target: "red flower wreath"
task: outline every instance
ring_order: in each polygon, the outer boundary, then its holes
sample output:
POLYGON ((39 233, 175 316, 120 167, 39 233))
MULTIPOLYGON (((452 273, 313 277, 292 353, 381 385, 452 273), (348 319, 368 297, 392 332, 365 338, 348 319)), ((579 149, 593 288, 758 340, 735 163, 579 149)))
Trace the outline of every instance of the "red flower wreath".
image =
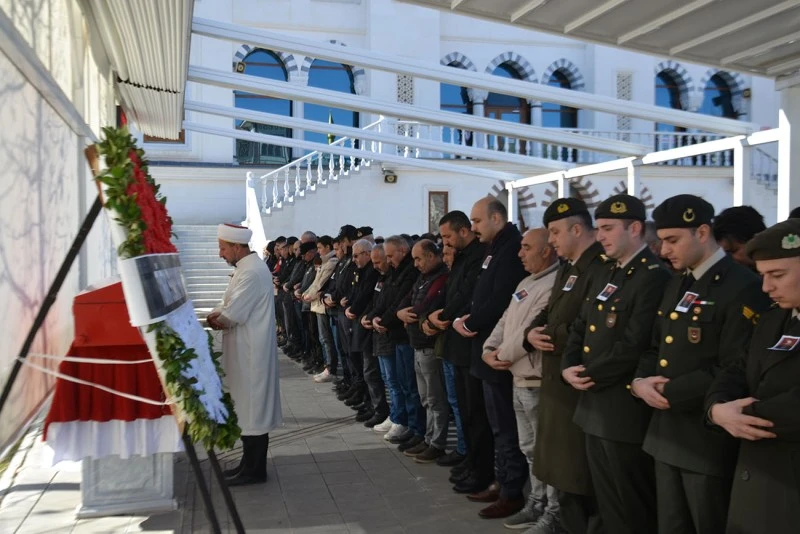
POLYGON ((126 194, 135 198, 136 204, 140 208, 142 220, 145 226, 142 236, 145 254, 166 253, 174 253, 178 251, 171 241, 172 220, 167 214, 165 203, 157 199, 155 189, 141 165, 141 161, 135 150, 131 149, 128 155, 134 166, 134 181, 127 186, 126 194))

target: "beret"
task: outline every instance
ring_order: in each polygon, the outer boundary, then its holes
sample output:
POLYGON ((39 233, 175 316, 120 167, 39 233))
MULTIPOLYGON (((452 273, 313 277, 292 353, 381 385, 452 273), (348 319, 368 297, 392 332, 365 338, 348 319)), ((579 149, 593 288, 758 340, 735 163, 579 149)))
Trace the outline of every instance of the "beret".
POLYGON ((688 194, 682 194, 665 199, 653 212, 653 219, 657 229, 674 228, 696 228, 704 224, 711 225, 714 218, 714 208, 709 202, 697 196, 688 194))
POLYGON ((789 219, 770 227, 754 236, 746 245, 746 253, 753 261, 796 257, 800 256, 800 219, 789 219))
POLYGON ((547 227, 549 223, 558 220, 565 218, 582 214, 588 214, 588 209, 585 203, 579 199, 568 197, 554 200, 546 209, 543 218, 543 226, 547 227))
POLYGON ((596 209, 594 214, 595 220, 602 219, 621 219, 646 221, 646 210, 642 201, 635 197, 625 194, 619 194, 612 196, 600 203, 596 209))

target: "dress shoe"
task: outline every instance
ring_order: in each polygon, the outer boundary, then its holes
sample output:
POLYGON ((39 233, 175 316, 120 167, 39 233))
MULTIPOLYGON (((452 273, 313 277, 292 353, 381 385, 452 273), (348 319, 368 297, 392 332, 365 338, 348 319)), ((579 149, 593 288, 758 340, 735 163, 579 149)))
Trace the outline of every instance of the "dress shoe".
POLYGON ((413 435, 411 438, 399 444, 397 448, 399 452, 404 452, 420 444, 420 443, 424 443, 424 438, 420 435, 413 435))
POLYGON ((344 404, 356 410, 357 410, 357 406, 363 402, 360 393, 352 396, 346 399, 345 398, 344 404))
POLYGON ((467 499, 473 502, 479 502, 492 503, 498 500, 499 496, 499 492, 500 488, 498 482, 492 482, 485 490, 467 495, 467 499))
POLYGON ((412 458, 424 452, 428 448, 428 444, 422 440, 416 445, 402 451, 404 455, 412 458))
POLYGON ((425 464, 429 463, 433 463, 440 457, 445 454, 445 451, 432 445, 430 445, 426 450, 419 454, 414 457, 414 462, 425 464))
POLYGON ((451 474, 457 474, 469 469, 470 465, 466 457, 462 461, 454 466, 452 466, 450 470, 451 474))
POLYGON ((226 479, 226 483, 228 487, 240 486, 247 485, 264 483, 268 480, 266 476, 262 478, 251 475, 241 473, 230 479, 226 479))
POLYGON ((464 494, 471 494, 483 491, 489 486, 489 482, 484 482, 476 479, 472 474, 465 479, 453 486, 453 492, 464 494))
POLYGON ((372 418, 374 414, 375 413, 370 411, 366 411, 357 415, 356 414, 355 420, 358 422, 364 422, 372 418))
POLYGON ((241 465, 236 468, 232 469, 227 469, 223 471, 223 474, 226 479, 233 478, 237 475, 238 475, 241 470, 242 466, 241 465))
POLYGON ((479 517, 486 519, 496 519, 509 517, 521 510, 524 506, 525 502, 524 498, 521 497, 516 499, 510 499, 500 498, 487 507, 479 511, 479 517))
POLYGON ((467 479, 472 476, 472 472, 470 470, 466 470, 454 475, 451 475, 448 480, 453 484, 457 484, 467 479))
POLYGON ((436 461, 437 465, 444 467, 453 467, 459 464, 466 458, 455 450, 454 450, 449 453, 441 455, 436 461))

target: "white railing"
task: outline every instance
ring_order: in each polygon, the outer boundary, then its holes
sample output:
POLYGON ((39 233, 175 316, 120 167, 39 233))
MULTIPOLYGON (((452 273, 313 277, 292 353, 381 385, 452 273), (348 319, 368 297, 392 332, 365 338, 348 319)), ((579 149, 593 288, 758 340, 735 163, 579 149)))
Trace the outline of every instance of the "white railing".
MULTIPOLYGON (((292 203, 298 197, 302 197, 318 188, 360 169, 362 165, 366 167, 370 166, 374 154, 382 151, 382 143, 368 140, 343 137, 332 142, 331 146, 346 147, 363 152, 363 157, 338 155, 324 151, 315 151, 265 174, 257 178, 261 188, 261 212, 268 215, 274 210, 282 208, 285 203, 292 203)), ((386 122, 385 117, 365 126, 364 130, 375 130, 380 133, 386 122)))

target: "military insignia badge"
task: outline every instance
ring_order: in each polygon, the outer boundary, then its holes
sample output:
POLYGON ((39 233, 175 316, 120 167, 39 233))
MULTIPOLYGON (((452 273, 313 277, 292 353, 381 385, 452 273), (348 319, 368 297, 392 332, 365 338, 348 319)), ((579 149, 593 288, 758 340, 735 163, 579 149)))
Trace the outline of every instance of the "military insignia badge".
POLYGON ((565 203, 560 203, 556 208, 558 213, 561 214, 567 212, 569 209, 569 205, 565 203))
POLYGON ((781 247, 787 250, 794 249, 800 247, 800 238, 795 234, 789 234, 783 238, 781 242, 781 247))
POLYGON ((800 342, 800 337, 794 336, 782 335, 781 337, 775 345, 769 348, 769 350, 785 351, 786 352, 793 351, 797 347, 800 342))
POLYGON ((688 327, 688 342, 695 344, 700 343, 701 339, 701 327, 688 327))
POLYGON ((694 221, 696 217, 696 215, 693 209, 691 208, 687 208, 684 212, 682 216, 682 218, 686 223, 690 223, 694 221))
POLYGON ((570 275, 565 284, 561 290, 567 292, 572 290, 579 276, 575 275, 570 275))
POLYGON ((610 208, 610 212, 614 214, 622 214, 628 211, 626 204, 623 202, 619 201, 611 204, 610 208))
POLYGON ((742 313, 743 315, 746 319, 751 320, 755 317, 756 314, 754 310, 753 310, 747 306, 743 306, 742 313))
POLYGON ((606 319, 605 323, 608 328, 613 328, 615 325, 617 321, 617 314, 615 313, 609 313, 606 317, 606 319))

